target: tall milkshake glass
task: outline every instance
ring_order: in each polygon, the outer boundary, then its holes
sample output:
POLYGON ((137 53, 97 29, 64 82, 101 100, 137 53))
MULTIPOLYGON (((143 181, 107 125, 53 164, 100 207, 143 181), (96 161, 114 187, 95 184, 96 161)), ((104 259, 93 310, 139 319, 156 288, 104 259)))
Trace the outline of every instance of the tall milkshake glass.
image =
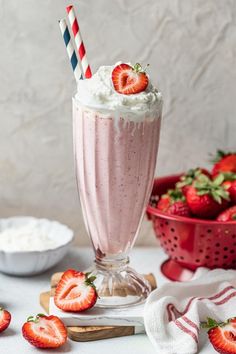
POLYGON ((111 104, 95 105, 84 101, 82 93, 83 85, 86 85, 86 91, 93 78, 82 84, 73 100, 73 128, 75 165, 78 189, 86 228, 92 243, 95 255, 95 261, 90 270, 96 277, 95 283, 99 297, 96 306, 100 307, 117 308, 136 304, 143 301, 150 292, 150 285, 144 278, 129 266, 129 253, 134 244, 144 212, 150 196, 154 176, 159 139, 162 105, 161 95, 159 94, 157 102, 151 104, 144 110, 133 110, 133 102, 129 107, 117 104, 114 108, 111 104))

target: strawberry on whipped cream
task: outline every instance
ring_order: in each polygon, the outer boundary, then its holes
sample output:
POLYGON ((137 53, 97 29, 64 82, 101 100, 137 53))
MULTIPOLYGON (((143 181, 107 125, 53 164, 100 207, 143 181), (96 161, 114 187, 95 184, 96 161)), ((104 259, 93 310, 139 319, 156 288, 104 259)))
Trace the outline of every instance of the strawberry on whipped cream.
POLYGON ((131 113, 136 113, 137 115, 144 114, 145 112, 149 113, 160 109, 162 105, 162 95, 152 84, 150 78, 148 78, 148 85, 144 91, 134 94, 121 94, 115 90, 112 80, 112 71, 122 63, 118 63, 113 66, 101 66, 95 74, 90 79, 84 80, 79 80, 77 88, 77 93, 75 97, 81 104, 95 108, 106 110, 112 110, 125 111, 131 113))

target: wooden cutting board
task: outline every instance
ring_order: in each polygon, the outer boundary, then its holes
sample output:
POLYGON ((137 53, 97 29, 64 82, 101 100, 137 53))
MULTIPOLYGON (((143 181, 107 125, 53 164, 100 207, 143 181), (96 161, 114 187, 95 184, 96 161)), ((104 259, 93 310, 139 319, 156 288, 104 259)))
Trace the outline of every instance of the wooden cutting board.
MULTIPOLYGON (((68 336, 75 341, 92 341, 101 339, 105 339, 117 337, 126 336, 132 335, 137 333, 135 327, 127 326, 79 326, 75 327, 67 327, 68 332, 68 336)), ((61 272, 53 274, 51 281, 51 291, 45 292, 40 294, 40 304, 47 313, 49 313, 49 304, 50 296, 53 296, 55 292, 55 289, 63 273, 61 272)), ((151 283, 152 290, 157 287, 156 282, 154 275, 152 273, 143 276, 151 283)))

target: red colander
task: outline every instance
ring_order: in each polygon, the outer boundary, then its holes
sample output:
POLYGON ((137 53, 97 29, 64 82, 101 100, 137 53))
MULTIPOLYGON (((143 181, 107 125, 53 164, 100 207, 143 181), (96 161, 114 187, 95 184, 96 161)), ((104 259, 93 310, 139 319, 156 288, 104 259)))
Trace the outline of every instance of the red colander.
POLYGON ((147 208, 147 213, 148 217, 152 222, 156 236, 160 241, 161 245, 169 257, 167 261, 162 264, 161 269, 164 275, 172 280, 179 281, 185 281, 191 279, 195 270, 199 267, 206 267, 212 269, 218 268, 231 269, 236 269, 236 222, 222 222, 183 217, 166 214, 158 210, 155 206, 159 196, 166 192, 170 188, 174 188, 175 184, 179 179, 181 175, 174 175, 155 179, 150 202, 147 208))

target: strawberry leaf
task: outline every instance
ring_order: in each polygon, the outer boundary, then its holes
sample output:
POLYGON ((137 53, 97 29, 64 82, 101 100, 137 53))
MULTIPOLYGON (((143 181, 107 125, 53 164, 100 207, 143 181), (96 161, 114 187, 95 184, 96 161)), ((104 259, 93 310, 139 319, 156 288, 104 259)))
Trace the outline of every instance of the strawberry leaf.
POLYGON ((220 173, 213 181, 213 185, 215 186, 219 186, 223 183, 224 179, 224 175, 220 173))
POLYGON ((201 196, 206 195, 204 194, 209 194, 209 191, 205 189, 200 189, 202 190, 197 191, 197 194, 201 196))
POLYGON ((96 278, 96 276, 90 276, 92 277, 88 277, 90 278, 88 279, 90 283, 94 282, 96 278))
POLYGON ((211 196, 216 202, 220 204, 222 203, 222 199, 229 200, 229 194, 225 187, 226 186, 222 186, 222 182, 224 181, 224 177, 223 174, 219 174, 213 181, 208 177, 205 175, 201 174, 198 178, 193 184, 197 191, 197 194, 201 196, 207 194, 211 196))
POLYGON ((35 316, 30 316, 27 318, 27 322, 32 322, 36 323, 39 322, 39 318, 41 317, 45 317, 45 315, 41 313, 40 313, 35 316))
POLYGON ((149 65, 148 63, 144 69, 140 63, 136 63, 133 67, 133 71, 137 73, 145 73, 147 68, 149 65))
POLYGON ((219 189, 218 191, 217 189, 217 194, 224 199, 229 200, 230 199, 229 196, 229 192, 228 191, 223 189, 219 189))
MULTIPOLYGON (((88 286, 90 286, 96 290, 96 288, 93 282, 95 281, 96 277, 97 276, 88 276, 90 277, 86 277, 85 284, 88 286)), ((89 274, 91 274, 90 272, 89 274)))
POLYGON ((35 321, 35 317, 34 316, 30 316, 27 318, 27 322, 34 322, 35 321))
POLYGON ((198 177, 198 181, 203 184, 207 184, 207 183, 211 182, 210 178, 207 176, 203 174, 200 174, 198 177))
POLYGON ((187 173, 180 177, 180 181, 178 182, 177 182, 176 186, 177 188, 181 188, 188 185, 191 185, 195 179, 199 177, 200 174, 201 176, 201 170, 198 168, 194 169, 191 169, 187 171, 187 173))
POLYGON ((185 197, 182 192, 182 191, 177 188, 175 189, 169 189, 167 192, 167 197, 168 195, 171 199, 172 204, 173 203, 177 201, 185 201, 185 197))
POLYGON ((205 322, 201 322, 201 327, 204 328, 210 329, 213 328, 217 327, 221 325, 221 323, 219 323, 213 319, 208 317, 207 316, 207 321, 205 322))
POLYGON ((222 202, 221 198, 217 192, 216 191, 212 191, 211 196, 212 194, 213 199, 218 203, 221 204, 222 202))
POLYGON ((224 176, 224 181, 232 181, 236 180, 236 173, 230 172, 225 172, 221 174, 224 176))

